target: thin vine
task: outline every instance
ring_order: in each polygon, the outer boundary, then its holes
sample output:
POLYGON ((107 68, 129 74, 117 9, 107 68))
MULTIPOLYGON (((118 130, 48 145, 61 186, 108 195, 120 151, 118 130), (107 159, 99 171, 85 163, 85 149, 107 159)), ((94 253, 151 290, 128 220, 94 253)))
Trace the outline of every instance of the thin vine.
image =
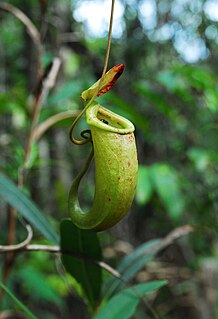
MULTIPOLYGON (((88 139, 87 137, 82 140, 78 140, 73 136, 73 132, 75 128, 75 127, 82 116, 93 102, 97 96, 99 92, 101 85, 107 70, 110 52, 112 33, 113 24, 114 10, 115 0, 112 0, 111 6, 111 10, 109 26, 108 36, 106 52, 105 56, 105 60, 103 69, 102 74, 95 92, 94 93, 92 97, 81 112, 79 114, 74 121, 70 129, 69 136, 71 141, 75 144, 79 145, 83 145, 89 142, 91 142, 91 133, 88 139)), ((81 133, 81 136, 83 136, 83 133, 81 133)))

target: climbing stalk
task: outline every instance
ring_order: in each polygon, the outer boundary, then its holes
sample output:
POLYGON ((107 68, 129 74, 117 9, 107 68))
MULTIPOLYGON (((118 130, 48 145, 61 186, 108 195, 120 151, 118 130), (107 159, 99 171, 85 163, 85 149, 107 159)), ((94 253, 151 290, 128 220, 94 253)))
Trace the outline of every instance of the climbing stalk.
POLYGON ((107 70, 110 52, 111 43, 112 33, 113 24, 114 10, 115 0, 112 0, 111 7, 110 21, 109 25, 108 38, 106 51, 104 65, 101 77, 98 85, 93 95, 84 108, 79 114, 74 121, 70 129, 69 135, 70 139, 74 144, 81 145, 85 144, 91 141, 91 135, 89 139, 78 140, 73 136, 73 132, 75 128, 75 127, 82 116, 93 102, 96 98, 98 94, 101 87, 101 85, 107 70))

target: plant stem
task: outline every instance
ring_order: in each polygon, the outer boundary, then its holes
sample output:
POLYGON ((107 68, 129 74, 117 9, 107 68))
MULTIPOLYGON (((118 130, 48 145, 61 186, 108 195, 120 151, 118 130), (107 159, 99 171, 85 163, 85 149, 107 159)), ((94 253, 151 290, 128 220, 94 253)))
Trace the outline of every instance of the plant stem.
POLYGON ((105 60, 104 67, 102 73, 101 80, 105 74, 106 73, 109 59, 111 43, 112 33, 113 24, 114 10, 115 0, 112 0, 111 9, 110 21, 109 25, 108 38, 107 47, 105 56, 105 60))
POLYGON ((81 112, 79 114, 74 121, 71 127, 69 135, 71 140, 74 144, 81 145, 85 144, 91 141, 91 137, 90 139, 77 140, 73 135, 73 131, 76 125, 82 116, 95 99, 97 96, 103 80, 105 74, 108 66, 109 57, 110 53, 111 42, 112 34, 113 21, 114 11, 115 0, 112 0, 111 5, 111 11, 109 27, 108 36, 107 46, 106 50, 105 57, 104 65, 101 77, 97 88, 96 89, 96 90, 92 97, 81 112))
MULTIPOLYGON (((9 246, 12 245, 15 240, 15 236, 16 220, 16 210, 12 207, 9 208, 9 212, 8 231, 8 238, 7 243, 9 246)), ((2 278, 3 283, 5 283, 7 280, 8 275, 10 271, 11 266, 13 262, 13 256, 14 256, 13 252, 11 253, 7 253, 5 257, 4 265, 3 269, 2 278)), ((0 295, 0 300, 1 298, 1 293, 0 295)))

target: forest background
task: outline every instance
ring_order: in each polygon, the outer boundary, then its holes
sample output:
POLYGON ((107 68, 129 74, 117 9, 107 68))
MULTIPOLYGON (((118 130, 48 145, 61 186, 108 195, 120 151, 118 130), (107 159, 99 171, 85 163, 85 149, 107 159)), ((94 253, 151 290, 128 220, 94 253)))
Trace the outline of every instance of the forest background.
MULTIPOLYGON (((136 283, 152 280, 168 280, 168 284, 151 298, 152 307, 157 310, 160 318, 177 319, 189 318, 204 319, 218 318, 217 272, 218 266, 217 226, 218 194, 218 65, 217 61, 218 47, 218 5, 216 0, 124 0, 116 0, 112 44, 109 66, 125 63, 125 71, 113 90, 99 99, 103 105, 131 120, 134 124, 138 151, 139 169, 138 183, 135 200, 127 217, 114 227, 100 235, 104 260, 115 268, 119 260, 143 243, 155 238, 162 238, 175 229, 184 225, 193 225, 193 232, 168 246, 138 272, 134 279, 136 283)), ((42 45, 42 67, 44 71, 55 57, 61 63, 55 83, 42 103, 39 122, 44 121, 55 114, 68 111, 74 116, 83 108, 80 94, 101 76, 106 46, 110 6, 110 1, 52 0, 11 0, 6 2, 15 6, 28 16, 40 32, 42 45)), ((23 24, 11 14, 0 8, 0 170, 16 183, 18 176, 18 168, 22 166, 27 133, 30 127, 33 101, 36 94, 38 65, 36 47, 23 24)), ((72 120, 68 118, 49 128, 31 151, 24 190, 51 221, 57 230, 61 219, 67 217, 67 198, 72 179, 81 168, 90 150, 85 147, 77 147, 70 142, 68 135, 72 120)), ((40 318, 90 318, 84 301, 75 294, 77 284, 70 278, 59 274, 63 272, 54 255, 46 252, 30 252, 18 255, 7 279, 10 289, 40 318)), ((10 223, 10 210, 6 202, 0 198, 0 241, 2 245, 7 243, 10 223)), ((90 207, 94 191, 93 169, 80 187, 83 206, 90 207)), ((2 319, 4 311, 15 308, 9 297, 5 296, 1 301, 2 319)), ((16 230, 16 242, 22 241, 25 237, 23 226, 17 221, 16 230)), ((38 231, 34 229, 34 242, 47 243, 38 231)), ((134 318, 144 318, 142 307, 138 306, 134 318)), ((0 254, 0 273, 4 267, 4 255, 0 254)), ((78 126, 82 129, 87 125, 83 119, 78 126)))

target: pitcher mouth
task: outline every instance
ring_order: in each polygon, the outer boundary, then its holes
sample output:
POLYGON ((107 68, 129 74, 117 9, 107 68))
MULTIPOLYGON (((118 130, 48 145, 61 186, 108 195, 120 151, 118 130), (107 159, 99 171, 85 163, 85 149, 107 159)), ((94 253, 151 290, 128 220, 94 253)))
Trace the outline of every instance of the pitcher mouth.
POLYGON ((93 104, 87 109, 86 114, 86 120, 88 125, 100 128, 106 131, 112 132, 120 134, 128 134, 134 132, 135 128, 133 124, 130 121, 123 117, 103 107, 99 104, 95 102, 93 102, 93 104))

